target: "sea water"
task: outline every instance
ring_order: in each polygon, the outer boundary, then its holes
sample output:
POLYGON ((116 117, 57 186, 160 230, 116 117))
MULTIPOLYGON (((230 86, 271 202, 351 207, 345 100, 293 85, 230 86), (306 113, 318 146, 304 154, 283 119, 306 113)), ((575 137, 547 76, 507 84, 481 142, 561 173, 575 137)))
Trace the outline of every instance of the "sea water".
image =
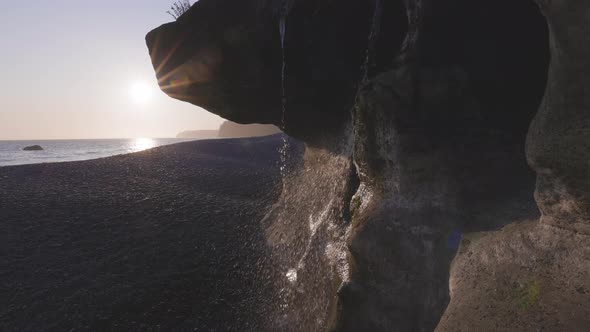
POLYGON ((163 145, 167 145, 192 140, 190 139, 168 138, 138 138, 136 139, 95 139, 73 140, 42 140, 0 141, 0 167, 4 166, 55 162, 76 161, 94 159, 129 153, 137 152, 163 145), (39 145, 45 150, 39 151, 23 151, 23 148, 33 145, 39 145))

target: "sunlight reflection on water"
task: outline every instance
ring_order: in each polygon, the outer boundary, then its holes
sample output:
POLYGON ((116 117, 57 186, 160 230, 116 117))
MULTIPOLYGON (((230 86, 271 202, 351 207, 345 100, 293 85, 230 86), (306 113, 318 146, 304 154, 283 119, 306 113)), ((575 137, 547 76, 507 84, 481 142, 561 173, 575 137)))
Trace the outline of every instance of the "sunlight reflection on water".
POLYGON ((149 138, 136 138, 132 144, 129 149, 130 152, 137 152, 156 147, 156 143, 153 139, 149 138))
POLYGON ((160 146, 189 141, 193 139, 163 138, 140 138, 138 139, 92 139, 70 140, 38 140, 16 141, 0 141, 0 167, 4 166, 56 162, 77 161, 101 158, 130 153, 137 152, 160 146), (41 145, 44 151, 23 151, 23 148, 31 145, 41 145))

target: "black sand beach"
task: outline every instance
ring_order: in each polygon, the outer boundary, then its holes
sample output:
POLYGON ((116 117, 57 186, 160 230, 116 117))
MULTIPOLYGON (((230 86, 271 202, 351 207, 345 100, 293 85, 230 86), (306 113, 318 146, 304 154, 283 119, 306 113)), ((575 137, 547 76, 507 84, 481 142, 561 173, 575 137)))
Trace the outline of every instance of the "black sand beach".
POLYGON ((273 301, 264 280, 268 266, 259 222, 279 195, 280 176, 278 167, 280 135, 260 138, 186 142, 133 154, 80 162, 0 167, 0 331, 135 330, 254 330, 264 315, 264 307, 273 301))

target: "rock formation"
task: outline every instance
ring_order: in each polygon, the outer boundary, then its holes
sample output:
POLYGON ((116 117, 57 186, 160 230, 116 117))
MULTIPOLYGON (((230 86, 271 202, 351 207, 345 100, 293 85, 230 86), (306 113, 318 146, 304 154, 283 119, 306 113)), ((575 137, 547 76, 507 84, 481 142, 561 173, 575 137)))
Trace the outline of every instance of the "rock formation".
MULTIPOLYGON (((350 117, 349 109, 354 101, 362 64, 365 58, 367 39, 373 14, 372 4, 359 0, 342 1, 337 5, 332 1, 303 1, 292 9, 286 29, 285 54, 288 65, 286 71, 287 109, 284 126, 281 120, 281 72, 282 63, 279 22, 271 1, 208 0, 196 2, 189 11, 175 22, 166 24, 149 33, 146 38, 156 73, 162 90, 171 96, 200 106, 227 119, 240 123, 272 123, 284 129, 292 136, 313 143, 338 136, 350 117)), ((379 57, 378 69, 391 62, 404 36, 406 23, 401 3, 394 2, 383 7, 390 15, 392 21, 381 28, 383 55, 379 57)))
POLYGON ((23 151, 40 151, 45 150, 39 145, 31 145, 33 146, 28 146, 23 148, 23 151))
POLYGON ((450 284, 452 300, 436 331, 457 331, 457 325, 468 331, 476 330, 561 331, 584 331, 590 324, 590 170, 587 157, 590 149, 590 114, 589 81, 590 67, 588 41, 590 34, 590 3, 583 1, 568 0, 560 1, 538 0, 539 5, 548 22, 551 53, 548 80, 542 104, 528 132, 526 153, 529 164, 536 172, 535 199, 542 214, 539 222, 530 222, 511 225, 498 232, 478 235, 477 241, 464 239, 461 250, 453 265, 450 284))
POLYGON ((512 224, 497 232, 469 234, 463 238, 459 252, 453 263, 450 278, 451 301, 436 331, 586 331, 590 323, 589 307, 590 295, 590 237, 586 235, 532 221, 512 224))
POLYGON ((575 328, 587 325, 590 260, 590 168, 587 161, 590 148, 589 50, 590 6, 582 0, 537 1, 429 0, 260 1, 201 0, 176 22, 165 25, 149 33, 146 39, 162 91, 238 123, 270 123, 307 144, 304 166, 286 182, 281 199, 263 222, 280 271, 270 283, 285 300, 279 311, 269 316, 269 327, 291 330, 393 331, 439 331, 521 328, 525 330, 575 328), (562 308, 571 308, 573 320, 564 324, 562 308), (508 309, 516 305, 529 312, 517 316, 508 309), (527 219, 540 221, 513 224, 527 219))
POLYGON ((536 200, 542 213, 541 223, 548 224, 590 235, 590 166, 588 162, 590 155, 590 82, 588 78, 590 73, 590 49, 587 44, 590 39, 590 3, 578 0, 559 1, 539 0, 543 13, 547 19, 550 32, 551 58, 548 83, 540 110, 531 125, 527 141, 527 157, 531 166, 537 172, 536 200))

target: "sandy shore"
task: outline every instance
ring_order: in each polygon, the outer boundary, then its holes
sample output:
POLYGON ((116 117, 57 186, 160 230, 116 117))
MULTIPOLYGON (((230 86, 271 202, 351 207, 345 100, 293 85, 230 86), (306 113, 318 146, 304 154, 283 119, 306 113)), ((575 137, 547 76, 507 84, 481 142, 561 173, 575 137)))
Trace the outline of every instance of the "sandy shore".
POLYGON ((186 142, 133 154, 80 162, 0 167, 0 331, 93 330, 255 330, 259 319, 264 319, 264 307, 273 301, 263 279, 268 267, 259 221, 277 197, 280 180, 278 167, 280 137, 186 142))

